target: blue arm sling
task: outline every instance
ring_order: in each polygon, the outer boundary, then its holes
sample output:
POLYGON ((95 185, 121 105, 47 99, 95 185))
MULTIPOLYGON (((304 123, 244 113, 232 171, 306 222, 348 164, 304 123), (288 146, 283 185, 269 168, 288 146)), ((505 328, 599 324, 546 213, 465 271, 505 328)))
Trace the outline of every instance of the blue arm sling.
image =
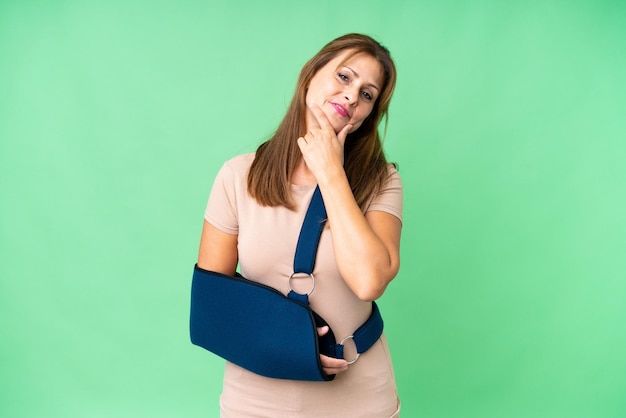
MULTIPOLYGON (((196 265, 194 269, 191 292, 190 333, 192 343, 257 374, 273 378, 313 381, 331 381, 335 376, 324 373, 320 359, 320 354, 343 359, 343 342, 352 338, 357 348, 357 355, 350 363, 356 361, 359 355, 367 350, 379 339, 383 329, 383 321, 377 306, 372 301, 372 315, 352 335, 345 338, 338 344, 331 328, 325 336, 318 336, 317 328, 329 324, 309 307, 308 294, 300 294, 291 289, 287 297, 274 288, 246 279, 238 273, 232 276, 202 269, 196 265)), ((301 229, 294 259, 294 274, 304 273, 312 276, 318 245, 326 218, 326 212, 320 190, 316 188, 301 229)))

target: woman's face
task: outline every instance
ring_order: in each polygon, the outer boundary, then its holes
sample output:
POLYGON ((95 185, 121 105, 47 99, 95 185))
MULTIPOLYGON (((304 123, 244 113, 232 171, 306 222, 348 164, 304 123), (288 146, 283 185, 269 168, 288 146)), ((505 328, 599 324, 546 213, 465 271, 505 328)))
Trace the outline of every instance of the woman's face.
MULTIPOLYGON (((356 54, 342 64, 340 64, 351 51, 347 50, 337 56, 323 67, 314 75, 309 84, 306 96, 306 104, 308 108, 315 104, 324 111, 335 131, 338 132, 348 124, 353 125, 349 132, 357 130, 370 113, 382 89, 383 77, 383 70, 381 64, 373 57, 364 53, 356 54)), ((310 126, 313 116, 309 111, 307 117, 307 126, 310 126)))

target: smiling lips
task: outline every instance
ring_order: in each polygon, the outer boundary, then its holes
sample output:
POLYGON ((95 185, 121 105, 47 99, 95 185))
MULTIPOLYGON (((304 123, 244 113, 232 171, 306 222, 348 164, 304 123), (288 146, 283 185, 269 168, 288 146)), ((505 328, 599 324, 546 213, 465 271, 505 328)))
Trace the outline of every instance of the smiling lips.
POLYGON ((342 106, 336 103, 331 103, 331 104, 337 112, 339 114, 343 117, 345 117, 349 118, 350 116, 349 112, 342 106))

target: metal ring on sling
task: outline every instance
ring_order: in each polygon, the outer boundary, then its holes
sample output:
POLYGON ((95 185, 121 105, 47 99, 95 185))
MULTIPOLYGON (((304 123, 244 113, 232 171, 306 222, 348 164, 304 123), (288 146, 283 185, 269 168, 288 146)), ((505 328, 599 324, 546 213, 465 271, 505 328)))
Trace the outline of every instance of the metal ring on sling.
POLYGON ((288 282, 288 289, 289 291, 293 291, 299 294, 309 295, 314 291, 315 287, 315 279, 312 273, 293 272, 289 277, 288 282), (312 287, 308 293, 299 293, 292 289, 291 284, 291 282, 292 278, 297 274, 301 274, 308 275, 311 279, 312 283, 312 287))
MULTIPOLYGON (((350 365, 356 362, 358 359, 360 355, 361 354, 357 352, 355 357, 354 358, 354 359, 347 361, 347 364, 350 365)), ((343 346, 345 342, 349 339, 352 339, 354 342, 354 337, 353 335, 349 335, 341 340, 340 345, 342 345, 343 346)))

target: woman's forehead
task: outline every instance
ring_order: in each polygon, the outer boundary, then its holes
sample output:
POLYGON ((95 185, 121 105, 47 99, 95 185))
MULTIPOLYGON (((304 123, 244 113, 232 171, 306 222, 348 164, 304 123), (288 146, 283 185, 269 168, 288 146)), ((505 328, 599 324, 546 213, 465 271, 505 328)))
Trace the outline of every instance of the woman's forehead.
POLYGON ((373 56, 365 52, 351 49, 344 51, 332 59, 327 65, 328 66, 337 69, 343 66, 348 67, 352 69, 356 69, 359 75, 367 78, 371 78, 370 82, 377 84, 380 88, 384 78, 383 75, 383 65, 373 56))

